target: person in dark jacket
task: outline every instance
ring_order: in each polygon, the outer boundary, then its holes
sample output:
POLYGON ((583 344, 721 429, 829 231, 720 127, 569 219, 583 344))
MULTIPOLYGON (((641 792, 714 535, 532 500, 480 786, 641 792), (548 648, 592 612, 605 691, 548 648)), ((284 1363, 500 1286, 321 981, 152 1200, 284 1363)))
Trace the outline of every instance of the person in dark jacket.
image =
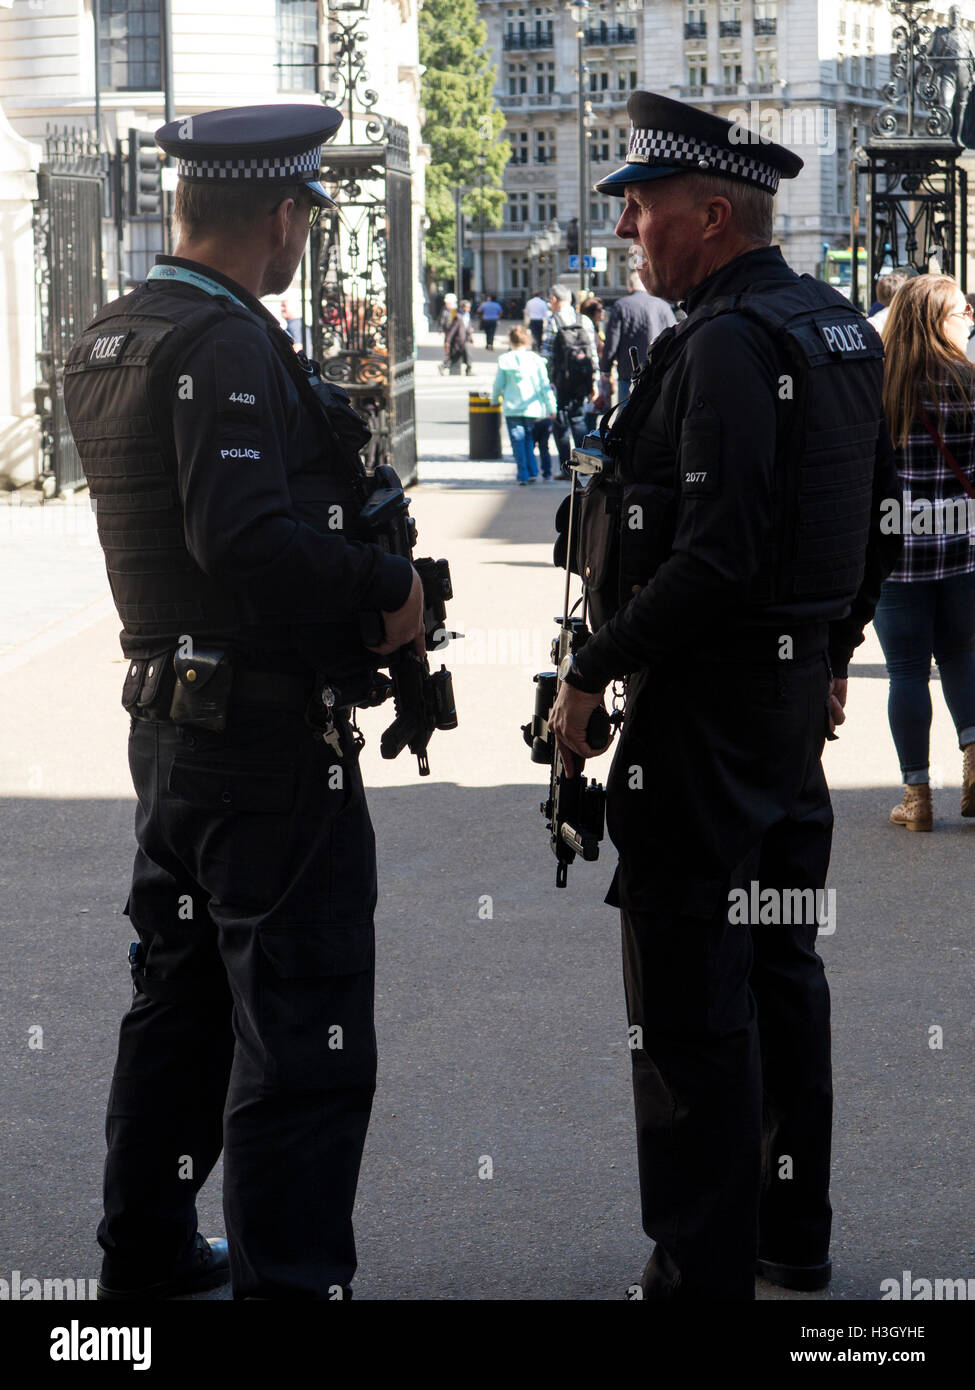
POLYGON ((596 475, 585 489, 578 567, 587 576, 594 635, 564 662, 550 723, 571 775, 577 757, 592 755, 585 727, 611 681, 626 681, 624 726, 607 784, 607 823, 620 860, 607 901, 620 908, 644 1228, 656 1245, 632 1296, 655 1300, 754 1299, 756 1271, 785 1287, 812 1290, 829 1282, 831 1103, 829 994, 815 936, 830 923, 826 890, 833 814, 820 760, 825 738, 844 718, 847 666, 901 545, 882 531, 882 503, 898 486, 882 408, 882 344, 857 311, 833 289, 796 276, 770 241, 774 190, 803 167, 799 157, 716 116, 652 93, 636 92, 628 105, 633 127, 627 163, 596 187, 626 199, 616 234, 644 247, 647 291, 686 307, 687 318, 659 336, 606 445, 610 481, 596 475))
POLYGON ((633 370, 630 350, 635 349, 639 364, 645 360, 651 345, 661 332, 675 323, 675 317, 669 304, 647 292, 638 272, 633 271, 629 278, 629 292, 615 303, 609 313, 605 329, 605 340, 602 350, 602 369, 606 376, 611 375, 613 365, 616 364, 619 387, 619 402, 624 403, 628 397, 633 370))
POLYGON ((360 741, 349 717, 357 681, 371 681, 383 655, 403 645, 422 646, 422 585, 409 560, 360 539, 356 527, 365 491, 360 451, 370 434, 342 391, 329 387, 259 301, 289 286, 320 208, 334 206, 319 181, 322 144, 341 124, 342 114, 318 104, 219 110, 164 125, 156 140, 179 163, 174 215, 180 239, 132 293, 103 307, 70 352, 63 385, 67 414, 88 480, 121 629, 137 845, 126 912, 137 938, 118 962, 133 983, 108 1104, 99 1298, 114 1301, 167 1298, 232 1281, 234 1299, 330 1301, 348 1296, 357 1261, 351 1214, 375 1085, 376 1045, 373 1021, 375 845, 358 765, 360 741), (227 1241, 206 1239, 197 1230, 196 1199, 222 1153, 227 1241), (381 616, 382 643, 367 648, 359 620, 381 616))
POLYGON ((464 299, 461 303, 455 316, 445 331, 445 353, 449 366, 450 374, 459 374, 463 364, 467 375, 471 375, 473 370, 470 354, 470 348, 472 337, 470 302, 464 299))

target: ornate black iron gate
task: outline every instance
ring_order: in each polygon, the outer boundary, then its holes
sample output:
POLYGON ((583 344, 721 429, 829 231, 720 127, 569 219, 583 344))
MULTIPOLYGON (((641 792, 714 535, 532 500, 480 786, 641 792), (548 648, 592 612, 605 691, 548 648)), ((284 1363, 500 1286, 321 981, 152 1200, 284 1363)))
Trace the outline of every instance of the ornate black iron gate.
POLYGON ((34 210, 34 228, 38 337, 38 407, 41 415, 45 475, 54 479, 55 491, 63 491, 84 481, 83 471, 67 422, 63 401, 63 365, 68 352, 103 301, 101 230, 105 182, 104 164, 92 138, 87 131, 49 132, 46 142, 46 158, 38 172, 38 198, 34 210))
POLYGON ((323 375, 348 390, 355 406, 369 421, 374 435, 367 460, 370 470, 381 463, 392 463, 405 485, 416 477, 413 327, 413 277, 411 179, 407 128, 394 121, 374 118, 372 128, 383 137, 374 144, 325 146, 322 179, 332 188, 340 207, 324 215, 313 233, 313 355, 321 362, 323 375))
MULTIPOLYGON (((951 12, 949 24, 933 28, 920 19, 930 8, 921 0, 890 0, 890 9, 899 22, 895 27, 890 79, 882 91, 886 104, 875 113, 869 142, 854 151, 854 199, 851 207, 853 255, 856 259, 859 224, 859 176, 865 176, 868 283, 871 287, 885 267, 910 268, 921 274, 933 268, 958 278, 962 291, 967 290, 967 175, 957 163, 968 100, 975 75, 975 53, 970 35, 960 27, 956 10, 951 12)), ((852 275, 853 302, 858 303, 858 276, 852 275)))

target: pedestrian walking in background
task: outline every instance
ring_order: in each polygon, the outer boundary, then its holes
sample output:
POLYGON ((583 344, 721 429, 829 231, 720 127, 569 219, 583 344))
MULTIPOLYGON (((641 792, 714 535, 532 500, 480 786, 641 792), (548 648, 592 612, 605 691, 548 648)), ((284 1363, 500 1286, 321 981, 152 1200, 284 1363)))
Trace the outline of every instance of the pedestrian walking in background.
POLYGON ((521 486, 533 482, 539 473, 535 462, 533 428, 543 419, 548 423, 556 411, 556 398, 544 359, 531 349, 531 336, 527 328, 517 324, 509 333, 510 350, 499 357, 492 392, 492 401, 500 400, 517 468, 517 481, 521 486))
POLYGON ((466 374, 471 376, 473 369, 469 352, 471 333, 470 302, 465 300, 460 305, 453 320, 448 327, 445 336, 445 354, 451 375, 460 374, 462 364, 466 369, 466 374))
POLYGON ((502 311, 500 303, 490 295, 480 304, 478 311, 482 328, 485 334, 485 346, 487 350, 493 351, 495 334, 502 311))
POLYGON ((942 690, 963 752, 962 816, 975 817, 975 414, 975 370, 965 353, 974 313, 953 277, 927 274, 908 280, 896 291, 884 329, 885 359, 884 404, 903 492, 896 500, 905 543, 901 560, 884 583, 874 620, 890 676, 888 715, 904 784, 903 801, 891 811, 891 822, 920 832, 933 829, 929 760, 931 714, 930 675, 932 655, 939 666, 942 690))
POLYGON ((525 320, 531 332, 536 350, 540 350, 542 346, 544 326, 549 310, 546 302, 537 291, 534 296, 528 300, 525 306, 525 320))
POLYGON ((629 291, 614 304, 608 316, 601 359, 603 372, 609 377, 615 362, 619 384, 619 403, 624 403, 628 399, 633 372, 630 349, 636 349, 638 363, 644 363, 652 343, 659 334, 675 323, 675 316, 669 303, 648 293, 638 272, 632 271, 628 277, 629 291))
POLYGON ((911 278, 904 272, 898 271, 882 275, 877 279, 876 292, 880 307, 869 314, 868 320, 877 331, 881 331, 887 319, 893 297, 897 290, 911 278))
POLYGON ((449 351, 448 336, 458 313, 458 300, 456 294, 449 293, 444 296, 442 309, 439 318, 439 324, 440 330, 444 336, 444 360, 438 367, 442 376, 449 369, 449 351))
MULTIPOLYGON (((604 328, 605 318, 605 310, 602 302, 598 297, 590 296, 580 304, 580 314, 589 319, 593 326, 598 354, 601 362, 605 338, 604 328)), ((587 423, 587 433, 594 427, 594 418, 600 412, 609 409, 612 403, 612 384, 610 376, 602 371, 598 380, 597 393, 594 399, 588 403, 586 412, 589 419, 587 423)))
POLYGON ((599 372, 599 359, 594 328, 590 318, 577 316, 571 301, 571 292, 565 285, 555 284, 550 295, 551 312, 545 323, 541 352, 548 362, 550 377, 556 393, 557 405, 554 434, 563 473, 567 471, 572 447, 582 444, 587 428, 586 406, 595 394, 594 388, 599 372))

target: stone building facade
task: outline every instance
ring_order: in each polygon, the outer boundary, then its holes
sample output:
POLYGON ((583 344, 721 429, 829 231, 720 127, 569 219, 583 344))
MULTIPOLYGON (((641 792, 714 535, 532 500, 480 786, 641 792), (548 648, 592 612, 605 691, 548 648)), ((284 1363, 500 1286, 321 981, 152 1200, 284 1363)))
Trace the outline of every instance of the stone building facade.
MULTIPOLYGON (((578 27, 584 31, 584 87, 592 182, 624 161, 629 132, 626 104, 632 88, 652 90, 741 122, 794 148, 806 162, 798 180, 782 182, 776 201, 775 239, 798 271, 821 273, 824 244, 833 247, 850 243, 850 147, 866 139, 889 74, 893 21, 885 0, 594 0, 578 22, 567 3, 532 4, 522 0, 478 0, 497 72, 496 97, 506 116, 513 154, 504 179, 508 198, 503 229, 485 234, 485 283, 506 295, 530 292, 555 274, 567 279, 566 226, 579 213, 578 27), (543 262, 528 255, 530 239, 554 218, 563 230, 562 247, 543 262)), ((619 202, 591 195, 591 245, 607 248, 607 271, 591 277, 597 293, 619 294, 624 284, 628 254, 613 234, 619 202)), ((959 5, 964 22, 975 25, 975 2, 959 5)), ((934 5, 933 23, 943 23, 949 6, 934 5)))
MULTIPOLYGON (((165 119, 161 38, 163 0, 99 0, 98 117, 96 122, 96 38, 92 0, 0 0, 0 228, 3 260, 0 318, 8 358, 22 365, 13 394, 0 395, 0 480, 27 481, 37 461, 33 410, 34 305, 30 294, 15 293, 10 287, 34 284, 33 249, 30 234, 30 200, 36 193, 35 171, 43 155, 47 127, 99 130, 101 150, 112 153, 131 128, 152 133, 165 119)), ((319 0, 170 0, 174 116, 237 105, 318 100, 318 94, 334 86, 329 70, 328 4, 319 0)), ((414 300, 422 323, 422 223, 427 152, 420 129, 418 33, 419 0, 360 0, 370 87, 379 93, 375 109, 407 126, 413 176, 414 300)), ((127 223, 122 277, 141 278, 163 241, 162 219, 155 217, 127 223)), ((116 294, 119 278, 113 225, 105 222, 104 251, 105 299, 116 294)))

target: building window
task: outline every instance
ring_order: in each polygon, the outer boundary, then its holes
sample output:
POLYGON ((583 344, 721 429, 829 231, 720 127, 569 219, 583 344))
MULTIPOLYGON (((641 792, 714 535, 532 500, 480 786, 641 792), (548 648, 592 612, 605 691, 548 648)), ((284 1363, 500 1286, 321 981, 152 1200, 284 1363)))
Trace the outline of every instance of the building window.
POLYGON ((630 133, 628 129, 617 128, 615 132, 616 142, 616 158, 621 161, 626 160, 628 154, 630 133))
POLYGON ((630 69, 626 70, 618 70, 617 76, 619 90, 635 89, 637 85, 637 73, 635 69, 630 69))
POLYGON ((529 196, 527 192, 508 192, 505 208, 505 220, 508 225, 515 226, 522 226, 529 221, 529 196))
POLYGON ((506 70, 508 95, 521 95, 526 93, 528 88, 528 73, 527 64, 522 63, 509 64, 506 70))
POLYGON ((608 91, 610 74, 608 69, 603 68, 591 67, 589 71, 589 88, 590 92, 608 91))
POLYGON ((707 32, 706 15, 706 3, 702 0, 687 0, 685 8, 685 19, 684 30, 685 38, 700 38, 705 37, 707 32))
POLYGON ((776 82, 778 77, 777 62, 777 52, 773 49, 757 50, 755 55, 756 65, 756 81, 761 84, 772 84, 776 82))
POLYGON ((719 8, 719 35, 723 37, 735 37, 741 34, 741 5, 740 0, 721 0, 719 8))
POLYGON ((319 36, 319 5, 316 0, 276 0, 276 25, 278 56, 279 86, 281 90, 318 91, 319 36))
POLYGON ((688 55, 687 64, 687 79, 688 85, 702 87, 708 83, 706 56, 702 55, 688 55))
POLYGON ((864 78, 864 85, 869 88, 874 88, 876 84, 875 59, 873 56, 867 56, 864 60, 865 67, 864 78))
POLYGON ((99 48, 100 83, 105 91, 158 91, 162 88, 160 0, 102 0, 99 48))
POLYGON ((605 128, 591 130, 590 147, 590 157, 593 162, 608 162, 611 157, 611 131, 605 128))
POLYGON ((528 131, 512 131, 508 130, 507 137, 512 150, 510 163, 514 165, 524 165, 528 163, 529 152, 528 131))
POLYGON ((513 291, 528 290, 530 286, 531 262, 529 258, 521 256, 509 255, 507 259, 508 269, 508 288, 513 291))
POLYGON ((550 129, 537 129, 534 133, 535 137, 534 146, 534 159, 536 164, 549 164, 555 162, 555 131, 550 129))
POLYGON ((540 62, 535 65, 535 91, 537 95, 547 95, 553 93, 555 89, 554 62, 540 62))
POLYGON ((535 220, 540 223, 548 223, 557 219, 557 211, 556 196, 554 191, 535 192, 535 220))
POLYGON ((755 35, 772 35, 776 33, 777 27, 777 0, 754 0, 754 21, 753 26, 755 35))
POLYGON ((615 222, 618 218, 612 217, 612 210, 611 205, 608 199, 592 199, 590 202, 590 218, 593 225, 607 222, 611 220, 615 222))
POLYGON ((730 50, 722 53, 721 57, 722 65, 722 82, 727 86, 734 86, 742 82, 742 75, 741 52, 730 50))

